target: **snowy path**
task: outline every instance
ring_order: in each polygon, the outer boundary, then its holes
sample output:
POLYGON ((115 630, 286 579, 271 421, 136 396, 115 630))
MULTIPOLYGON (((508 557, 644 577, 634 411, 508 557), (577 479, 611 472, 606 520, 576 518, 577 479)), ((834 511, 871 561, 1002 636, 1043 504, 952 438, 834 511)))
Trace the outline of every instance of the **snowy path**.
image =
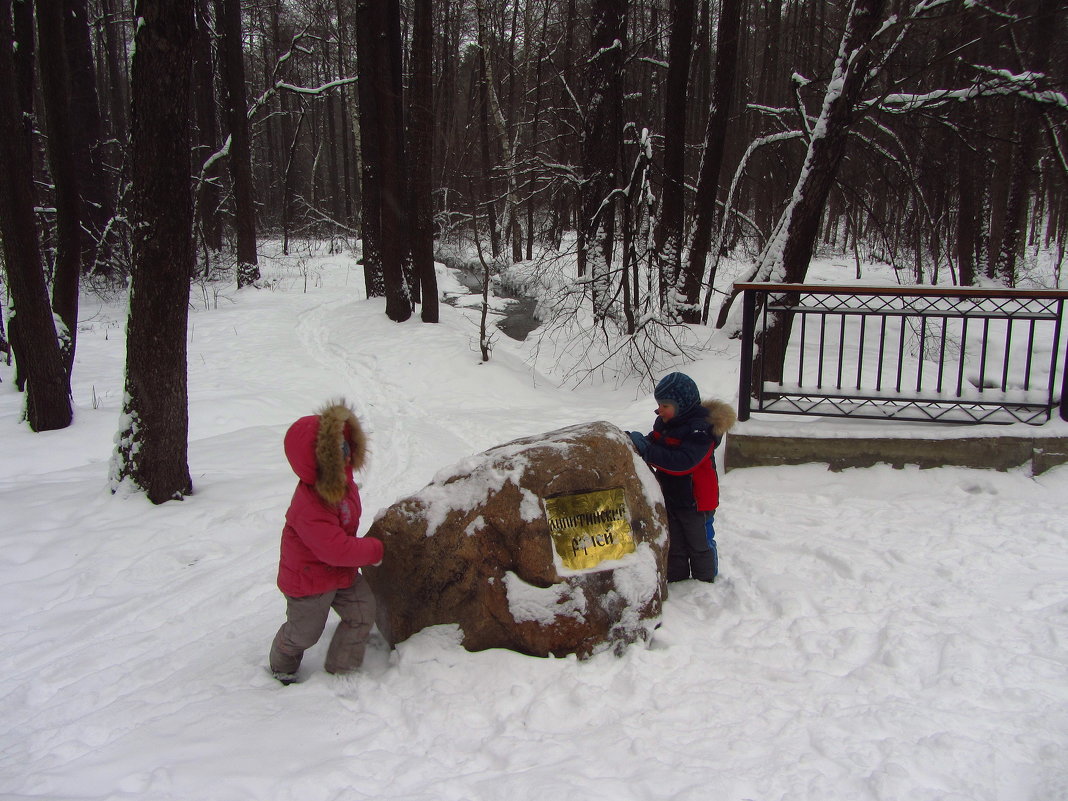
MULTIPOLYGON (((106 492, 106 463, 121 396, 121 359, 112 309, 81 333, 77 425, 69 431, 33 436, 17 425, 18 403, 5 372, 0 389, 0 616, 0 719, 0 798, 95 799, 457 799, 741 799, 1053 801, 1068 799, 1068 525, 1064 521, 1068 468, 1039 477, 950 469, 926 471, 877 468, 833 474, 817 466, 737 471, 726 475, 718 517, 724 576, 714 585, 674 584, 656 639, 617 658, 537 660, 506 652, 466 653, 447 628, 422 632, 391 655, 377 642, 360 677, 338 680, 321 672, 325 642, 308 653, 303 683, 282 689, 264 671, 265 650, 284 609, 273 583, 280 523, 293 483, 279 446, 287 423, 333 396, 348 396, 368 425, 372 457, 361 483, 367 518, 459 458, 510 439, 593 418, 641 428, 651 422, 651 403, 632 388, 565 392, 530 377, 515 346, 502 340, 491 364, 478 364, 476 329, 448 306, 440 326, 388 323, 377 304, 342 298, 324 266, 324 287, 241 293, 239 302, 194 314, 190 347, 191 465, 197 493, 186 501, 154 508, 138 497, 113 497, 106 492)), ((692 367, 704 383, 730 370, 710 361, 692 367)))

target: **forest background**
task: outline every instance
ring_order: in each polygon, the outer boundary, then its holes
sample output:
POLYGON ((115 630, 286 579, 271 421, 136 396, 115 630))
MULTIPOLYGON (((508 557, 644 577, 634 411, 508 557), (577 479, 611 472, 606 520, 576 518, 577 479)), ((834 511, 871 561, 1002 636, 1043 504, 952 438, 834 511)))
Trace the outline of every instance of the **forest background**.
POLYGON ((437 321, 434 257, 474 252, 486 278, 514 261, 575 265, 571 288, 589 329, 629 343, 636 365, 651 364, 650 351, 673 348, 675 325, 727 322, 731 299, 715 291, 716 269, 725 253, 752 262, 749 279, 803 281, 812 255, 822 249, 892 266, 903 283, 1059 285, 1068 225, 1068 101, 1065 94, 1068 10, 1055 0, 970 1, 600 0, 136 0, 0 1, 0 96, 0 219, 7 291, 0 347, 16 358, 33 430, 68 426, 80 291, 130 291, 126 393, 113 478, 134 480, 157 502, 191 491, 186 458, 185 326, 191 280, 257 284, 257 238, 326 238, 339 250, 361 245, 367 295, 385 297, 389 319, 437 321))

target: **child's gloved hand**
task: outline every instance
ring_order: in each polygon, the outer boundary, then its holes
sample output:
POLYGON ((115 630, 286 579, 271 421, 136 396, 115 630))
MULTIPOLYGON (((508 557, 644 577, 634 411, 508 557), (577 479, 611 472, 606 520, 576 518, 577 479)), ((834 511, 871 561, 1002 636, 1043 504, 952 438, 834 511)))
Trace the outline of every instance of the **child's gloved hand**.
POLYGON ((627 432, 636 450, 643 459, 645 458, 648 447, 648 441, 643 435, 637 432, 627 432))

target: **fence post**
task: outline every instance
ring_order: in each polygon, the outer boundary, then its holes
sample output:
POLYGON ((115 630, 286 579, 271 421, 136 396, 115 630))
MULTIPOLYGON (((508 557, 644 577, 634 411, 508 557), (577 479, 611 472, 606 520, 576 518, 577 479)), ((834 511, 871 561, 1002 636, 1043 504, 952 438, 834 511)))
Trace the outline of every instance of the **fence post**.
POLYGON ((739 380, 738 421, 746 421, 750 418, 751 404, 756 310, 756 290, 750 289, 743 290, 742 305, 743 310, 739 380))
MULTIPOLYGON (((1064 362, 1062 366, 1062 382, 1060 406, 1060 418, 1064 421, 1068 421, 1068 347, 1065 347, 1064 362)), ((1054 347, 1057 348, 1057 343, 1054 343, 1054 347)))

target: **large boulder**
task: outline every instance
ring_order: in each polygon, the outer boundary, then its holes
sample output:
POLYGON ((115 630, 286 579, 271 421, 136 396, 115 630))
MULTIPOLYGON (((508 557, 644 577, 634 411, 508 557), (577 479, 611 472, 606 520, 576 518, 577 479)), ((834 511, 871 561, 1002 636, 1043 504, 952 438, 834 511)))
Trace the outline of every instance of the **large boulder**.
POLYGON ((429 626, 456 623, 462 632, 464 647, 473 651, 499 647, 539 656, 575 654, 583 658, 609 647, 619 651, 629 643, 646 639, 659 618, 666 587, 667 519, 659 486, 623 431, 605 421, 574 426, 501 445, 443 470, 421 491, 394 504, 379 515, 368 532, 385 543, 385 559, 379 567, 363 569, 378 601, 377 626, 392 645, 429 626))

